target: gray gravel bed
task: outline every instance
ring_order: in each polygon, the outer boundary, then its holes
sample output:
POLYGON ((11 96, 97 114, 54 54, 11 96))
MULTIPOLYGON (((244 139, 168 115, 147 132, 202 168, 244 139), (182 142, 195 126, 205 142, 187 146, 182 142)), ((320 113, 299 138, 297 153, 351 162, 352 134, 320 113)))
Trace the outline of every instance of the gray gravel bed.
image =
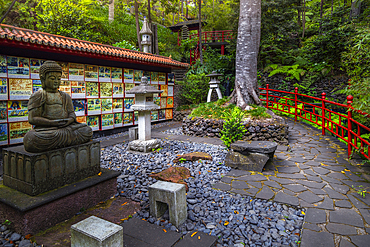
POLYGON ((182 132, 182 127, 177 127, 179 128, 174 128, 163 131, 161 132, 167 134, 180 135, 184 135, 183 130, 182 132))
POLYGON ((167 140, 162 142, 162 150, 146 155, 125 152, 128 144, 119 144, 105 148, 102 152, 101 161, 101 167, 122 171, 118 179, 117 196, 124 196, 141 203, 142 208, 134 217, 144 218, 151 223, 163 226, 167 229, 181 232, 186 235, 189 231, 200 231, 218 237, 218 246, 298 246, 303 222, 305 209, 289 207, 272 201, 268 201, 212 189, 212 185, 231 169, 223 164, 227 152, 223 147, 214 145, 167 140), (196 151, 209 153, 213 157, 213 161, 182 162, 175 165, 189 168, 192 177, 186 180, 190 189, 187 194, 188 212, 188 219, 178 229, 169 222, 168 211, 161 219, 157 220, 149 215, 149 198, 147 187, 157 181, 147 176, 152 173, 156 173, 174 165, 172 161, 177 155, 196 151))

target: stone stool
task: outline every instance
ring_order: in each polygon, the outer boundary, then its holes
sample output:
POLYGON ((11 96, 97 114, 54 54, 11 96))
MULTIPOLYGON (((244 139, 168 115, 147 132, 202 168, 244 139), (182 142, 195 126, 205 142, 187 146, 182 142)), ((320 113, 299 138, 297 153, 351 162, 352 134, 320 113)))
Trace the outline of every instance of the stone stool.
POLYGON ((249 142, 243 141, 238 141, 231 144, 231 149, 225 158, 225 165, 233 168, 242 170, 262 172, 264 167, 273 163, 273 159, 275 151, 277 147, 277 143, 273 142, 265 141, 253 141, 249 142))
POLYGON ((149 187, 149 193, 150 213, 152 216, 157 218, 161 216, 165 213, 166 209, 166 204, 168 205, 170 221, 174 226, 178 227, 186 220, 187 216, 186 191, 184 184, 173 183, 162 181, 158 181, 149 187))
POLYGON ((94 216, 92 216, 71 226, 71 247, 87 247, 85 246, 94 247, 123 247, 123 227, 112 223, 94 216))

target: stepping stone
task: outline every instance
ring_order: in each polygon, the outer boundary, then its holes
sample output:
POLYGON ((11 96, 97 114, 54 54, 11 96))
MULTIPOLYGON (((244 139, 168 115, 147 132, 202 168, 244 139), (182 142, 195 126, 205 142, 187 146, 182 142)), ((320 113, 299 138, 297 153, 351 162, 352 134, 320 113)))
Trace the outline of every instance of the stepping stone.
POLYGON ((244 190, 250 195, 255 196, 256 194, 259 190, 258 188, 252 188, 244 190))
POLYGON ((315 224, 311 224, 307 222, 304 222, 303 228, 305 229, 309 229, 315 231, 321 231, 321 228, 315 224))
POLYGON ((233 180, 231 184, 231 187, 234 189, 249 189, 250 187, 245 181, 233 180))
POLYGON ((262 186, 261 182, 248 182, 248 184, 260 189, 262 188, 262 186))
POLYGON ((310 181, 306 181, 298 180, 297 183, 299 183, 305 186, 312 188, 319 189, 321 189, 327 184, 323 183, 319 183, 310 181))
MULTIPOLYGON (((366 192, 365 198, 357 193, 353 193, 354 197, 355 197, 360 200, 367 205, 370 206, 370 195, 367 193, 366 192)), ((368 187, 367 190, 369 189, 368 187)))
POLYGON ((213 185, 213 187, 214 189, 218 189, 224 191, 229 191, 231 188, 232 187, 228 184, 223 183, 219 182, 213 185))
POLYGON ((162 227, 158 226, 154 224, 151 224, 138 218, 133 217, 128 221, 122 224, 124 237, 123 235, 124 244, 127 246, 149 246, 158 247, 156 246, 170 247, 180 240, 183 235, 174 231, 170 231, 164 232, 162 227), (129 240, 134 242, 128 242, 126 237, 129 237, 129 240), (138 245, 138 240, 141 242, 140 243, 145 245, 138 245))
POLYGON ((294 184, 290 185, 284 185, 284 188, 286 188, 292 191, 297 193, 300 192, 307 190, 303 185, 297 184, 294 184))
POLYGON ((300 169, 305 170, 311 168, 309 166, 302 164, 300 164, 299 167, 300 169))
POLYGON ((348 179, 345 175, 339 172, 333 172, 329 174, 328 173, 327 177, 338 179, 348 179))
POLYGON ((339 247, 357 247, 354 245, 350 242, 345 239, 342 238, 340 242, 340 243, 339 247))
POLYGON ((298 198, 293 196, 288 195, 282 192, 280 192, 275 196, 274 201, 291 205, 298 206, 299 204, 298 198))
POLYGON ((329 222, 326 226, 326 228, 330 233, 344 235, 357 235, 357 233, 356 228, 351 226, 340 224, 333 223, 329 222))
POLYGON ((318 176, 318 174, 317 174, 311 170, 309 169, 305 170, 304 169, 304 173, 307 177, 307 175, 314 176, 318 176))
POLYGON ((252 194, 245 191, 246 190, 236 189, 231 189, 230 192, 243 195, 250 195, 252 194))
POLYGON ((313 203, 318 202, 323 200, 322 198, 309 191, 305 191, 298 195, 298 198, 300 198, 305 201, 309 203, 313 203))
POLYGON ((317 195, 326 195, 327 194, 324 190, 320 189, 315 189, 311 188, 308 190, 317 195))
POLYGON ((364 178, 362 178, 352 173, 346 172, 346 176, 351 180, 356 182, 361 181, 365 181, 364 178))
POLYGON ((343 170, 345 168, 342 166, 332 166, 330 163, 330 166, 327 166, 326 169, 330 169, 328 170, 339 172, 343 170))
POLYGON ((302 174, 294 173, 296 174, 289 174, 279 173, 278 172, 277 177, 282 178, 300 179, 306 179, 306 177, 302 174))
POLYGON ((308 161, 300 157, 294 157, 288 160, 292 162, 303 163, 305 162, 308 161))
POLYGON ((264 184, 265 185, 279 189, 283 188, 276 182, 274 181, 265 181, 263 182, 264 184))
POLYGON ((254 175, 247 175, 237 178, 238 180, 247 181, 247 182, 250 181, 265 181, 268 179, 265 176, 258 174, 254 175))
POLYGON ((312 169, 317 173, 321 175, 325 175, 329 173, 330 173, 330 171, 324 168, 320 167, 313 167, 312 169))
POLYGON ((340 209, 329 213, 330 214, 329 221, 333 223, 340 223, 355 226, 364 228, 364 223, 361 216, 355 211, 351 209, 340 209))
POLYGON ((343 185, 331 184, 331 187, 336 191, 342 194, 347 194, 348 190, 349 192, 349 187, 345 185, 343 185))
POLYGON ((320 204, 317 205, 317 209, 318 208, 329 210, 334 210, 333 201, 333 200, 327 197, 324 197, 324 201, 320 204))
POLYGON ((333 235, 327 232, 317 232, 306 229, 303 229, 302 238, 301 244, 300 247, 334 247, 334 242, 333 235))
POLYGON ((347 208, 352 208, 352 207, 351 203, 347 200, 338 200, 340 201, 336 201, 335 204, 336 207, 347 208))
POLYGON ((288 195, 295 196, 296 196, 296 193, 293 192, 287 189, 285 189, 282 191, 288 195))
POLYGON ((217 241, 217 237, 216 236, 212 236, 208 234, 206 234, 200 231, 190 231, 192 232, 188 232, 178 243, 173 246, 176 247, 182 247, 197 246, 201 246, 208 247, 215 246, 217 241))
POLYGON ((173 160, 174 163, 176 163, 180 161, 180 159, 185 159, 187 161, 207 160, 213 160, 212 156, 206 153, 202 152, 191 152, 193 153, 184 154, 180 156, 173 160))
POLYGON ((370 224, 370 210, 366 209, 359 209, 360 212, 363 217, 367 223, 368 224, 370 224))
POLYGON ((315 208, 308 208, 307 213, 306 211, 305 222, 306 222, 318 224, 325 223, 326 221, 326 214, 325 210, 323 210, 315 208))
POLYGON ((251 173, 252 172, 242 170, 232 169, 230 169, 232 170, 225 175, 225 176, 236 177, 238 177, 246 175, 250 175, 251 173))
POLYGON ((337 192, 330 188, 326 187, 324 189, 327 193, 331 199, 345 199, 343 200, 347 199, 347 197, 343 195, 342 194, 337 192))
POLYGON ((292 180, 288 179, 284 179, 271 176, 270 178, 269 176, 270 181, 272 180, 277 182, 278 183, 283 185, 285 184, 289 184, 294 183, 292 180))
POLYGON ((356 198, 351 194, 348 194, 347 196, 355 207, 359 209, 367 209, 370 208, 361 201, 356 198))
POLYGON ((233 178, 227 176, 223 176, 225 177, 222 177, 220 181, 224 183, 230 184, 233 179, 233 178))
POLYGON ((332 184, 332 183, 337 184, 343 184, 341 181, 337 180, 337 179, 322 175, 321 178, 325 181, 332 184))
POLYGON ((297 167, 297 164, 294 162, 287 160, 283 160, 276 162, 275 160, 274 164, 277 166, 281 166, 290 167, 297 167))
POLYGON ((357 246, 362 247, 369 246, 370 240, 370 235, 357 235, 355 236, 351 236, 350 238, 353 243, 357 246))
POLYGON ((266 186, 264 186, 260 192, 256 195, 256 199, 257 198, 268 200, 272 198, 275 194, 274 193, 271 189, 266 186))
POLYGON ((299 199, 300 207, 305 208, 314 208, 316 207, 312 204, 305 201, 301 199, 299 199))
POLYGON ((277 167, 278 172, 285 173, 299 173, 300 171, 301 170, 297 167, 277 167))
POLYGON ((322 182, 322 179, 320 177, 316 176, 314 176, 306 175, 307 180, 309 181, 320 182, 318 183, 322 182))

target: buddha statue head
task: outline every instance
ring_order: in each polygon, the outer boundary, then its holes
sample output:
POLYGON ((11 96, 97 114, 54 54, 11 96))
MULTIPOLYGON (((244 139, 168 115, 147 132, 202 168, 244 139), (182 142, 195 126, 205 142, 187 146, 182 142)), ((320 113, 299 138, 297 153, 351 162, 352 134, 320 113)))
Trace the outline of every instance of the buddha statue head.
POLYGON ((57 62, 53 61, 47 61, 42 65, 41 65, 39 74, 43 89, 48 91, 49 90, 53 91, 58 90, 59 87, 62 74, 62 68, 57 62))

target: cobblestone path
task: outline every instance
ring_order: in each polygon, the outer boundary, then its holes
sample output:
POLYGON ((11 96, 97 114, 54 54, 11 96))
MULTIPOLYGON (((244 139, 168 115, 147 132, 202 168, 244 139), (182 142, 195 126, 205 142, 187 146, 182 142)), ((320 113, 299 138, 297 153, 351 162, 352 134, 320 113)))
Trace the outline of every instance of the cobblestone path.
POLYGON ((370 194, 366 193, 365 198, 358 194, 354 188, 362 188, 370 190, 369 175, 370 165, 358 165, 359 160, 353 159, 350 163, 347 159, 347 147, 332 136, 321 136, 321 131, 315 129, 310 126, 287 119, 289 126, 289 147, 279 147, 275 154, 274 165, 265 169, 263 173, 257 174, 240 170, 232 170, 218 183, 213 187, 221 190, 228 191, 245 195, 249 195, 286 204, 308 208, 305 217, 301 241, 301 247, 316 247, 321 246, 326 247, 337 246, 342 247, 359 246, 363 247, 370 246, 370 194))

